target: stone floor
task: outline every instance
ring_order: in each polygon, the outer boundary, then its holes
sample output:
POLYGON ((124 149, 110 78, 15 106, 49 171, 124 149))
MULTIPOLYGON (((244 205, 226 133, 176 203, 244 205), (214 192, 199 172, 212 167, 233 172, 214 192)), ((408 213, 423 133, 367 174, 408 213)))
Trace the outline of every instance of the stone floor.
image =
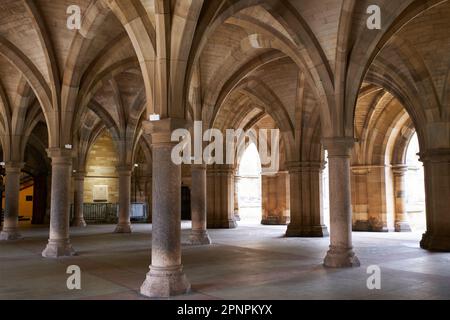
MULTIPOLYGON (((398 234, 354 233, 355 250, 362 263, 361 268, 340 270, 325 269, 321 264, 329 243, 329 239, 317 239, 283 238, 285 227, 242 225, 236 230, 210 230, 214 245, 203 247, 183 245, 183 260, 186 273, 192 284, 192 293, 179 298, 184 299, 409 299, 450 299, 450 253, 431 253, 418 248, 419 234, 398 234), (379 265, 382 273, 381 290, 368 290, 366 284, 368 276, 367 271, 368 265, 379 265)), ((24 230, 25 239, 17 242, 0 243, 0 299, 143 299, 138 292, 150 262, 150 241, 151 225, 134 225, 134 233, 129 235, 113 234, 114 225, 90 226, 83 230, 71 230, 73 244, 79 255, 74 257, 57 260, 43 259, 40 254, 47 241, 48 229, 39 227, 24 230), (66 286, 67 275, 66 270, 69 265, 78 265, 82 271, 82 290, 69 291, 66 286)), ((183 223, 183 243, 188 239, 189 223, 183 223)))

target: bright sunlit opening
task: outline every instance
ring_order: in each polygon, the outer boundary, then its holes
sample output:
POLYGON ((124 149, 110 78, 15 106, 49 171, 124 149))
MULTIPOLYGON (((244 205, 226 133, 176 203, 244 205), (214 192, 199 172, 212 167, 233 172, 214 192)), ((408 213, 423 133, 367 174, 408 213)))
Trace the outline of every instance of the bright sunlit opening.
POLYGON ((241 221, 245 222, 258 223, 261 221, 262 211, 262 195, 261 172, 261 164, 257 147, 252 143, 247 148, 242 156, 239 166, 238 174, 239 178, 238 186, 238 194, 239 212, 241 221))
POLYGON ((409 144, 406 157, 406 163, 408 166, 408 172, 406 178, 406 185, 407 207, 408 219, 412 230, 418 232, 423 232, 426 228, 425 203, 425 197, 424 174, 423 164, 419 160, 419 143, 417 135, 416 133, 412 138, 409 144))

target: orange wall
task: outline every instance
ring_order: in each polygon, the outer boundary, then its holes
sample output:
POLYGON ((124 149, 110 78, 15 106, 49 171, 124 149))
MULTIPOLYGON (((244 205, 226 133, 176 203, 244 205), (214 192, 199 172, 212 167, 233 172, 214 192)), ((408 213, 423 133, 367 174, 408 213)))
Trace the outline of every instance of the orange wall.
MULTIPOLYGON (((30 187, 25 189, 20 192, 19 199, 19 215, 22 216, 27 217, 31 219, 32 218, 33 208, 33 202, 27 202, 26 200, 26 196, 33 196, 33 186, 30 187)), ((2 207, 4 210, 5 206, 5 199, 3 196, 2 203, 2 207)))
POLYGON ((29 219, 31 220, 33 212, 33 202, 31 201, 27 202, 26 200, 26 196, 33 196, 33 192, 34 188, 33 186, 30 187, 25 189, 20 192, 19 200, 19 215, 27 217, 31 218, 29 219))

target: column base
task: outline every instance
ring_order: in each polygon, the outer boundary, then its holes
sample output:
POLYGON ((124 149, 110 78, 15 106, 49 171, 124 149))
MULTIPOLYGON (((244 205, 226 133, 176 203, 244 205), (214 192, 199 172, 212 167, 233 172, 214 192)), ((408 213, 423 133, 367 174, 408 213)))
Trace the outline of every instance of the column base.
POLYGON ((84 218, 75 218, 72 223, 72 227, 80 228, 84 228, 87 227, 87 223, 85 222, 84 218))
POLYGON ((51 258, 68 257, 76 255, 76 253, 72 247, 70 240, 66 239, 68 240, 49 240, 47 246, 43 252, 42 251, 42 256, 46 258, 51 258))
POLYGON ((339 248, 330 246, 330 250, 328 251, 326 256, 324 260, 324 266, 331 268, 351 268, 360 266, 360 262, 354 253, 352 248, 339 248))
POLYGON ((422 239, 420 243, 420 247, 423 249, 431 251, 444 252, 450 252, 450 237, 448 236, 444 236, 434 235, 427 231, 428 232, 424 233, 422 239))
POLYGON ((10 230, 5 230, 1 231, 0 236, 0 241, 10 241, 19 240, 23 238, 17 229, 8 229, 10 230))
POLYGON ((190 290, 191 286, 182 270, 182 266, 178 266, 173 268, 159 268, 151 266, 145 280, 140 289, 140 293, 145 296, 153 298, 167 298, 173 296, 187 294, 190 290))
POLYGON ((232 219, 228 219, 230 220, 220 221, 213 221, 208 223, 208 229, 233 229, 238 227, 236 220, 232 219))
POLYGON ((290 223, 287 228, 285 236, 288 237, 303 237, 307 238, 309 237, 313 238, 322 237, 328 237, 329 233, 326 226, 325 225, 313 226, 305 226, 297 225, 290 223))
POLYGON ((189 237, 190 243, 193 245, 210 245, 212 242, 206 230, 196 231, 198 230, 192 230, 189 237))
POLYGON ((412 232, 411 228, 408 222, 396 222, 395 225, 395 232, 412 232))
POLYGON ((352 227, 352 231, 359 232, 382 232, 380 233, 394 231, 392 230, 388 230, 390 229, 385 226, 381 225, 382 224, 373 223, 370 221, 359 220, 354 223, 352 227))
POLYGON ((234 216, 236 221, 241 221, 241 219, 238 211, 235 211, 234 216))
POLYGON ((132 231, 131 224, 129 223, 125 224, 118 224, 115 229, 114 233, 132 233, 132 231))
POLYGON ((364 220, 358 220, 353 224, 352 229, 353 231, 360 232, 366 232, 370 231, 370 229, 369 222, 364 220))
POLYGON ((273 216, 266 216, 268 217, 263 217, 262 221, 261 219, 261 224, 264 225, 287 225, 288 223, 287 217, 273 216))

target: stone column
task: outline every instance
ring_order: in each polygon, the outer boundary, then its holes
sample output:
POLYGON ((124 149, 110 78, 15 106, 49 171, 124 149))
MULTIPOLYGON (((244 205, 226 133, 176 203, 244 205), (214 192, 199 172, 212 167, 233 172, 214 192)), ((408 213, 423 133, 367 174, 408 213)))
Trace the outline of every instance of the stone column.
POLYGON ((322 176, 323 164, 319 162, 289 162, 288 166, 290 182, 290 221, 286 233, 286 237, 325 237, 329 235, 326 227, 323 223, 323 208, 321 196, 322 194, 322 176))
POLYGON ((383 165, 360 165, 351 167, 352 175, 352 198, 353 220, 353 231, 385 232, 394 231, 395 209, 394 199, 392 196, 393 192, 393 184, 387 182, 391 174, 391 167, 383 165))
POLYGON ((23 167, 23 163, 6 163, 5 168, 6 177, 5 188, 5 212, 2 232, 0 234, 0 240, 4 241, 13 240, 17 240, 21 238, 18 227, 19 205, 20 181, 21 170, 23 167))
POLYGON ((87 225, 84 219, 83 209, 84 205, 84 183, 86 172, 82 171, 78 171, 73 175, 74 179, 74 217, 72 223, 72 227, 86 227, 87 225))
POLYGON ((131 175, 132 171, 131 166, 121 166, 116 168, 119 176, 119 220, 114 233, 131 233, 132 231, 130 219, 131 199, 131 175))
POLYGON ((240 216, 239 207, 239 193, 238 195, 239 189, 239 184, 241 177, 237 175, 235 175, 234 180, 234 216, 236 221, 240 221, 241 220, 240 216))
POLYGON ((72 171, 72 151, 68 150, 55 148, 48 150, 48 154, 52 161, 51 203, 50 216, 50 234, 47 246, 42 253, 42 257, 53 258, 57 258, 63 256, 71 256, 75 254, 69 239, 70 207, 70 182, 72 171))
POLYGON ((236 228, 237 226, 236 220, 234 214, 234 169, 232 165, 227 165, 214 165, 208 168, 207 173, 207 183, 208 187, 207 192, 207 216, 208 214, 207 222, 208 228, 229 229, 236 228))
POLYGON ((181 260, 181 166, 174 163, 171 158, 171 152, 176 143, 171 142, 171 134, 173 130, 187 126, 184 120, 165 119, 164 120, 144 123, 145 133, 151 135, 152 142, 153 170, 152 180, 153 184, 152 235, 152 250, 150 270, 140 290, 141 294, 150 297, 167 297, 187 293, 190 289, 190 285, 183 271, 181 260))
POLYGON ((330 229, 330 248, 324 261, 324 266, 329 267, 339 268, 346 267, 356 267, 361 264, 353 251, 352 242, 352 223, 351 200, 350 173, 350 161, 351 151, 354 144, 354 140, 350 138, 334 138, 332 139, 324 139, 323 143, 328 152, 329 165, 330 207, 330 218, 331 222, 330 229))
POLYGON ((146 176, 145 181, 145 192, 146 196, 147 212, 147 221, 148 223, 152 223, 152 175, 150 174, 146 176))
POLYGON ((384 165, 370 165, 367 180, 368 208, 368 223, 369 231, 376 232, 390 232, 394 231, 395 210, 393 200, 393 188, 392 184, 388 183, 388 178, 391 173, 391 168, 384 165))
POLYGON ((407 218, 406 195, 406 175, 408 171, 408 167, 405 165, 395 165, 392 169, 394 180, 394 187, 395 209, 395 232, 412 232, 407 218))
POLYGON ((450 148, 443 148, 429 150, 421 154, 421 160, 424 164, 425 174, 426 213, 427 231, 423 236, 420 244, 422 248, 427 250, 449 252, 450 250, 450 217, 449 219, 450 203, 450 148))
POLYGON ((266 174, 262 175, 262 219, 261 224, 266 225, 286 225, 288 222, 290 214, 290 203, 289 176, 289 172, 278 172, 275 174, 266 174))
POLYGON ((191 194, 192 228, 190 239, 191 243, 197 245, 207 245, 212 243, 207 231, 207 202, 206 198, 207 196, 206 173, 206 165, 192 165, 192 183, 191 194))
POLYGON ((352 174, 352 182, 351 186, 352 192, 353 219, 353 231, 369 231, 370 229, 369 225, 368 200, 367 184, 368 182, 368 174, 370 173, 370 169, 366 166, 356 166, 351 168, 352 174))

